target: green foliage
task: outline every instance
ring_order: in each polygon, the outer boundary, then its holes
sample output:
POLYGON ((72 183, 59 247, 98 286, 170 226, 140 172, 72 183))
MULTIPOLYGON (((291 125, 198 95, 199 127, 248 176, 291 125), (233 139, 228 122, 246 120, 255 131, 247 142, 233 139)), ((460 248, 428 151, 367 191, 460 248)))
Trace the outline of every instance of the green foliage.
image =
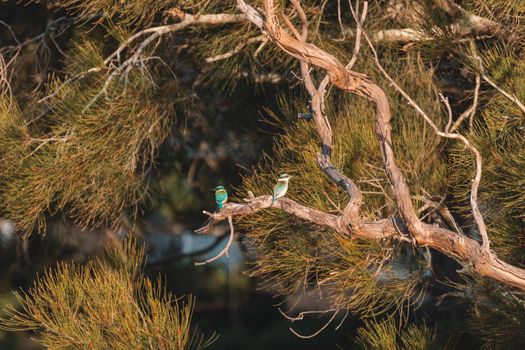
MULTIPOLYGON (((3 160, 0 163, 0 174, 7 175, 16 173, 18 161, 25 155, 28 149, 23 142, 29 138, 29 131, 15 101, 5 96, 0 96, 0 158, 3 160)), ((5 186, 6 177, 2 176, 0 179, 0 186, 5 186)))
POLYGON ((153 1, 143 0, 126 1, 114 0, 94 0, 90 1, 74 0, 58 0, 53 3, 57 6, 66 8, 77 15, 82 17, 95 16, 101 16, 111 20, 115 18, 122 24, 141 24, 151 22, 157 14, 176 4, 174 0, 153 1))
POLYGON ((461 288, 464 292, 466 299, 472 302, 473 306, 468 324, 470 332, 483 340, 483 348, 499 350, 507 349, 511 350, 518 349, 523 349, 525 346, 525 337, 523 333, 523 328, 525 324, 525 315, 523 311, 525 307, 525 294, 508 289, 493 282, 481 278, 477 278, 466 286, 461 288))
POLYGON ((16 293, 17 300, 21 306, 20 310, 8 305, 6 310, 7 314, 0 322, 1 329, 14 331, 33 330, 39 335, 38 342, 48 349, 185 349, 202 349, 210 345, 214 337, 207 340, 196 334, 191 334, 190 327, 194 300, 190 295, 184 303, 161 288, 158 282, 153 282, 141 274, 141 269, 144 259, 144 249, 138 249, 131 239, 126 242, 115 242, 110 245, 103 256, 82 266, 67 264, 59 264, 56 268, 47 270, 27 293, 16 293))
POLYGON ((424 324, 419 326, 415 324, 411 324, 402 330, 399 329, 393 318, 382 321, 365 321, 365 325, 359 328, 357 332, 356 342, 362 349, 387 350, 442 350, 451 348, 449 342, 444 342, 437 336, 435 331, 424 324))
MULTIPOLYGON (((118 75, 105 86, 108 78, 105 74, 94 73, 84 79, 63 85, 61 81, 55 81, 48 91, 55 96, 47 103, 54 111, 39 121, 40 128, 35 128, 30 138, 15 110, 9 118, 8 112, 2 112, 2 119, 15 125, 3 127, 2 132, 8 133, 0 145, 0 149, 16 171, 4 172, 0 198, 1 211, 9 218, 16 221, 23 232, 30 233, 34 227, 40 231, 44 231, 46 215, 61 211, 68 213, 81 226, 109 224, 115 226, 122 211, 129 208, 136 209, 146 195, 145 177, 150 169, 157 148, 168 134, 175 114, 173 96, 178 96, 177 82, 160 67, 155 66, 151 68, 135 69, 118 75)), ((67 67, 68 73, 72 76, 100 64, 102 57, 100 50, 94 42, 84 41, 73 49, 67 67)))
MULTIPOLYGON (((52 2, 91 23, 99 24, 87 35, 80 24, 73 26, 73 38, 79 43, 66 50, 67 59, 47 82, 45 94, 53 96, 43 105, 18 92, 23 86, 15 88, 17 100, 0 97, 0 216, 14 220, 21 232, 44 231, 49 216, 65 214, 81 226, 116 225, 123 211, 139 212, 149 192, 149 175, 155 175, 155 155, 172 128, 179 98, 185 98, 184 89, 215 106, 209 110, 245 115, 253 107, 234 89, 244 79, 247 88, 262 88, 255 77, 269 73, 293 87, 281 96, 279 111, 267 110, 268 122, 282 131, 272 153, 243 182, 242 193, 269 194, 280 171, 293 175, 288 196, 297 201, 332 214, 339 214, 348 201, 348 194, 330 182, 317 166, 319 143, 314 123, 295 119, 296 114, 307 110, 308 100, 291 85, 303 83, 290 72, 298 72, 298 61, 268 42, 251 23, 191 27, 149 45, 129 69, 115 68, 135 52, 143 37, 139 38, 108 65, 102 63, 109 53, 139 30, 180 20, 165 13, 173 7, 192 14, 237 13, 234 1, 58 0, 52 2), (206 64, 206 60, 228 53, 232 56, 206 64)), ((405 311, 420 302, 431 268, 428 253, 407 244, 354 240, 280 212, 270 210, 238 220, 255 259, 250 273, 278 294, 291 294, 301 288, 317 287, 332 307, 367 316, 405 311)), ((82 267, 62 265, 55 271, 47 271, 33 290, 18 297, 26 309, 3 323, 5 327, 37 329, 45 346, 93 347, 136 348, 161 348, 163 339, 169 339, 168 346, 189 347, 188 331, 192 299, 181 309, 170 295, 138 274, 139 266, 128 247, 123 254, 113 254, 82 267)), ((501 23, 508 35, 503 38, 464 38, 464 19, 436 8, 436 1, 371 1, 365 27, 369 35, 388 28, 411 28, 424 34, 424 40, 405 45, 377 43, 381 62, 394 78, 443 129, 444 108, 437 97, 436 80, 460 93, 450 99, 456 117, 470 95, 465 84, 479 69, 471 54, 478 51, 488 75, 501 87, 525 102, 525 65, 523 59, 523 3, 515 0, 462 0, 463 8, 501 23)), ((525 236, 524 225, 525 117, 516 105, 484 83, 473 129, 459 129, 481 151, 485 162, 479 201, 494 249, 508 259, 523 261, 525 236)), ((370 53, 363 42, 355 70, 368 73, 388 94, 393 114, 393 149, 414 197, 421 194, 455 200, 455 216, 466 229, 471 224, 469 198, 474 166, 473 157, 456 141, 442 143, 399 94, 389 87, 370 60, 370 53)), ((364 99, 332 90, 324 104, 334 132, 333 162, 341 172, 355 180, 366 197, 361 213, 366 222, 398 215, 374 130, 374 109, 364 99)), ((252 130, 244 131, 242 137, 231 131, 233 122, 221 115, 208 124, 202 121, 201 104, 190 112, 181 132, 171 139, 177 144, 175 172, 158 180, 158 188, 174 193, 157 203, 164 213, 173 208, 190 213, 202 206, 196 189, 225 176, 208 179, 181 176, 189 156, 194 172, 199 163, 218 169, 217 154, 254 152, 242 142, 252 130)), ((523 309, 522 296, 476 281, 470 288, 476 297, 472 326, 479 329, 487 347, 510 347, 507 341, 523 327, 523 317, 514 312, 523 309)), ((346 62, 353 52, 356 26, 345 1, 308 0, 301 2, 310 21, 308 40, 346 62)), ((391 321, 368 323, 359 332, 359 343, 366 348, 432 349, 437 347, 436 333, 426 326, 411 326, 402 331, 391 321)), ((299 28, 300 20, 289 1, 280 1, 282 11, 299 28)), ((277 89, 264 87, 265 96, 271 101, 277 89)), ((324 73, 312 67, 312 75, 317 81, 324 73)), ((28 56, 41 52, 35 42, 28 56)), ((257 9, 263 1, 249 1, 257 9)), ((416 209, 422 204, 414 199, 416 209)))

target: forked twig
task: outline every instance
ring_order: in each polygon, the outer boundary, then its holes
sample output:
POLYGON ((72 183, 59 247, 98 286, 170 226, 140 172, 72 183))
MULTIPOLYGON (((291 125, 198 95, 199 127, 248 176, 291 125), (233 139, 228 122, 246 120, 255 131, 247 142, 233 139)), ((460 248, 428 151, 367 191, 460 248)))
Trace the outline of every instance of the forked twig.
POLYGON ((309 339, 313 338, 318 335, 330 325, 337 315, 341 309, 337 309, 333 314, 329 320, 318 330, 314 333, 309 335, 302 335, 298 333, 291 327, 289 329, 293 334, 300 338, 305 339, 309 339))
POLYGON ((230 228, 230 233, 228 241, 226 245, 217 255, 202 262, 195 262, 194 264, 195 266, 199 266, 207 264, 217 260, 218 259, 225 255, 228 256, 228 252, 230 247, 231 247, 234 237, 234 228, 232 219, 232 215, 228 216, 228 220, 230 228))

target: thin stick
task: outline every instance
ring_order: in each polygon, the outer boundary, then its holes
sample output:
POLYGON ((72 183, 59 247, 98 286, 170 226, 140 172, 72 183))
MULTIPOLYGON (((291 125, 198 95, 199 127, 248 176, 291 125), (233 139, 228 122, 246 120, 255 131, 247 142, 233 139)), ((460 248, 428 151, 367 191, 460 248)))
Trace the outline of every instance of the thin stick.
POLYGON ((449 101, 447 97, 446 97, 441 93, 438 94, 441 100, 446 107, 447 108, 448 120, 444 130, 446 131, 444 132, 448 132, 451 126, 453 118, 452 110, 449 101))
POLYGON ((205 59, 206 63, 211 63, 223 60, 232 57, 237 54, 241 52, 246 46, 255 43, 264 42, 268 39, 261 35, 256 37, 248 39, 246 42, 243 42, 237 45, 235 49, 229 51, 215 56, 209 57, 205 59))
POLYGON ((493 82, 489 77, 482 73, 481 77, 494 88, 504 96, 508 99, 516 104, 525 115, 525 105, 514 95, 512 95, 508 93, 493 82))
POLYGON ((481 70, 481 78, 494 88, 504 96, 508 99, 516 104, 525 115, 525 106, 515 95, 511 95, 501 88, 486 75, 483 65, 482 60, 477 54, 473 57, 478 61, 480 72, 481 70))
POLYGON ((472 130, 473 124, 473 119, 476 113, 478 103, 480 86, 481 84, 481 79, 480 74, 476 74, 475 83, 476 83, 474 93, 473 102, 471 106, 467 110, 463 112, 453 125, 450 130, 450 132, 454 132, 462 124, 463 120, 469 117, 469 130, 472 130))
POLYGON ((195 262, 194 265, 197 266, 205 265, 214 261, 225 255, 228 256, 228 251, 232 244, 234 237, 234 228, 232 220, 232 215, 228 216, 228 220, 230 228, 230 233, 228 241, 225 247, 215 256, 202 262, 195 262))
MULTIPOLYGON (((368 3, 366 0, 363 5, 363 10, 359 22, 356 26, 356 35, 354 49, 352 57, 346 67, 347 69, 351 69, 354 65, 357 59, 361 44, 362 29, 361 29, 363 25, 367 15, 368 3)), ((354 10, 352 7, 351 0, 349 0, 349 5, 352 13, 355 14, 354 10)), ((358 11, 358 4, 356 4, 356 11, 358 11)))
POLYGON ((299 313, 296 317, 290 316, 286 313, 279 307, 277 308, 281 315, 283 316, 287 319, 293 322, 296 321, 303 320, 305 315, 314 314, 321 314, 330 312, 334 311, 338 310, 334 308, 325 310, 320 310, 304 311, 299 313))
POLYGON ((339 313, 340 309, 337 309, 332 316, 325 325, 322 326, 319 330, 314 333, 310 335, 302 335, 298 333, 291 327, 289 328, 292 333, 298 337, 304 339, 309 339, 313 338, 319 334, 330 325, 330 323, 334 320, 338 313, 339 313))

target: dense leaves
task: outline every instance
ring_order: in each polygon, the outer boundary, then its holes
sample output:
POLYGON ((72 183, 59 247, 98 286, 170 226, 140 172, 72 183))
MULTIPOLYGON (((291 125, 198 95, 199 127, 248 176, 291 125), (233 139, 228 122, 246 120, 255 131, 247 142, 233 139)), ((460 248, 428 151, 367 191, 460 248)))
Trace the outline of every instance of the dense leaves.
POLYGON ((214 340, 205 338, 190 331, 194 299, 190 296, 183 302, 163 289, 158 282, 153 282, 142 275, 140 271, 144 261, 144 249, 138 249, 131 240, 124 243, 114 242, 107 250, 105 255, 83 266, 64 264, 48 270, 35 282, 35 286, 26 293, 17 294, 18 301, 21 305, 20 311, 8 306, 7 316, 0 321, 0 328, 10 330, 33 330, 40 336, 38 342, 49 349, 65 348, 70 349, 171 349, 175 350, 204 349, 214 340))

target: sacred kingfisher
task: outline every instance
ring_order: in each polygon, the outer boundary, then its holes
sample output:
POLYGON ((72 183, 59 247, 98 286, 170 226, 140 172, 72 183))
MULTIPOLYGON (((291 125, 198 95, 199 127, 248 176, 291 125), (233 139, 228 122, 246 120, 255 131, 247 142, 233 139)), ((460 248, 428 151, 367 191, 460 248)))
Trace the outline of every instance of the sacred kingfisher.
POLYGON ((271 205, 273 205, 275 199, 283 197, 286 193, 288 189, 288 184, 291 177, 287 174, 281 174, 278 179, 277 184, 273 187, 272 201, 271 205))
POLYGON ((219 212, 223 207, 223 205, 227 202, 228 196, 227 192, 223 186, 218 186, 214 189, 215 191, 215 199, 219 212))

